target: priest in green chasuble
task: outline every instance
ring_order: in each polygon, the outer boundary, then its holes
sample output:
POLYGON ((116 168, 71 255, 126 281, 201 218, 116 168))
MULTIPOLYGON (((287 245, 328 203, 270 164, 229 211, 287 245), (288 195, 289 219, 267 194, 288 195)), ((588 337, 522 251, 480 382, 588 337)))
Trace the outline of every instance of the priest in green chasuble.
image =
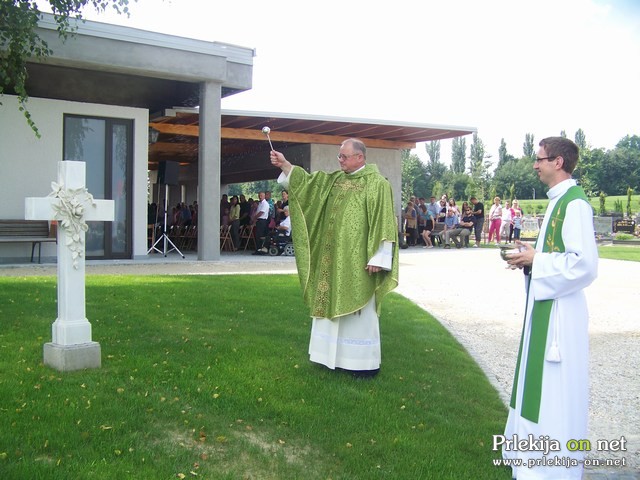
POLYGON ((378 316, 382 297, 398 285, 398 230, 390 184, 379 172, 377 166, 366 163, 366 147, 359 139, 348 139, 342 143, 338 156, 340 170, 330 173, 319 171, 309 174, 302 167, 291 165, 281 152, 271 151, 271 163, 283 170, 277 182, 288 188, 290 215, 297 268, 305 302, 313 319, 309 351, 310 361, 324 365, 331 369, 341 369, 353 372, 354 376, 373 376, 380 370, 381 350, 378 316))
POLYGON ((502 444, 503 458, 522 462, 522 466, 512 466, 512 477, 520 480, 565 480, 582 478, 584 451, 575 451, 576 442, 586 441, 589 398, 588 379, 588 313, 584 290, 597 276, 598 255, 593 226, 593 211, 583 191, 570 176, 578 163, 579 151, 574 142, 562 137, 550 137, 542 140, 533 166, 541 181, 550 187, 548 192, 549 202, 535 247, 516 241, 522 251, 510 255, 508 263, 524 269, 527 298, 524 322, 507 423, 502 444), (535 446, 544 444, 557 446, 550 452, 535 446))

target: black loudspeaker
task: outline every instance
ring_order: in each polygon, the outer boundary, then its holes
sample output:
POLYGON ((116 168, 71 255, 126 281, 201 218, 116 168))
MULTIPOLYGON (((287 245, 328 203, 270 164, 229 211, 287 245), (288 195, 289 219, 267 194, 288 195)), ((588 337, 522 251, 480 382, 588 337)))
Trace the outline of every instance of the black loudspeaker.
POLYGON ((158 167, 158 176, 157 178, 158 184, 162 184, 174 186, 178 186, 179 174, 179 163, 172 161, 160 161, 158 167))

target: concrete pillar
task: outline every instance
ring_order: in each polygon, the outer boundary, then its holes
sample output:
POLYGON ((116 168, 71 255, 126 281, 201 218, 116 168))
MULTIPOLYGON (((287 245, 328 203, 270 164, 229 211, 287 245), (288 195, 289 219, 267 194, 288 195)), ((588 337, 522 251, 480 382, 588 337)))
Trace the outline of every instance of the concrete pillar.
POLYGON ((221 167, 221 84, 213 82, 205 82, 200 85, 199 125, 198 196, 198 260, 203 261, 220 260, 220 236, 219 232, 220 220, 219 206, 221 196, 220 191, 221 167))

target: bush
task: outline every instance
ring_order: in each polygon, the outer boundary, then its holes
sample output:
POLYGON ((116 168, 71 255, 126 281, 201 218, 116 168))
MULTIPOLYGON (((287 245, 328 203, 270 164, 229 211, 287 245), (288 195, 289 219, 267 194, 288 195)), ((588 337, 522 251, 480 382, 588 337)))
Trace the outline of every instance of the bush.
POLYGON ((632 240, 636 238, 631 234, 627 233, 616 233, 615 236, 615 240, 632 240))

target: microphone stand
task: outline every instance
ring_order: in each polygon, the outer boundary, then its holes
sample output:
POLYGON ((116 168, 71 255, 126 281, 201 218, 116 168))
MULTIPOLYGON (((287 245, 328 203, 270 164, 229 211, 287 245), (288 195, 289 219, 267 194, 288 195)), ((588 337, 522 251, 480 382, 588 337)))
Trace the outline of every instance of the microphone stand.
MULTIPOLYGON (((152 251, 156 251, 158 253, 162 253, 166 257, 168 253, 174 250, 184 259, 185 257, 184 255, 171 240, 167 235, 167 220, 168 200, 169 188, 168 184, 165 184, 164 218, 163 233, 155 242, 148 251, 147 254, 151 253, 152 251), (161 250, 156 246, 162 241, 163 243, 163 250, 161 250), (167 244, 169 244, 173 247, 169 250, 167 250, 167 244)), ((155 226, 154 229, 155 232, 155 226)))

